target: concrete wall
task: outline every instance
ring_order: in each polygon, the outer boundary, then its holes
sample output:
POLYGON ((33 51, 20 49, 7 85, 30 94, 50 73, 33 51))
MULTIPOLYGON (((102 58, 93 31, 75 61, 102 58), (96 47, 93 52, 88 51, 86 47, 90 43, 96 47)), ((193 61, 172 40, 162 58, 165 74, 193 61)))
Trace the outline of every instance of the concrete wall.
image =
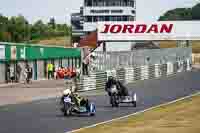
POLYGON ((4 64, 0 62, 0 76, 1 74, 0 79, 0 83, 4 83, 5 81, 5 75, 4 77, 5 73, 5 64, 4 64))

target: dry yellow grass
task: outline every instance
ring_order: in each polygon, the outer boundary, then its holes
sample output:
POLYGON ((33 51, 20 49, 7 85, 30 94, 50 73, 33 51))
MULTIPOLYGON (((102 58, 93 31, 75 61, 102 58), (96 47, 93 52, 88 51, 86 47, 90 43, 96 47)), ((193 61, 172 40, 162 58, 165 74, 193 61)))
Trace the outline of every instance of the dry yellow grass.
POLYGON ((121 120, 108 124, 100 125, 96 127, 82 130, 76 133, 200 133, 200 125, 199 127, 200 119, 200 95, 199 95, 192 98, 181 101, 178 102, 170 105, 161 107, 144 113, 139 115, 130 117, 126 119, 121 120))
POLYGON ((160 41, 160 48, 175 48, 176 46, 176 41, 160 41))
MULTIPOLYGON (((160 41, 160 47, 163 48, 175 48, 176 46, 176 41, 160 41)), ((200 53, 200 41, 192 41, 192 47, 193 53, 200 53)))
POLYGON ((193 44, 192 49, 193 47, 193 53, 200 53, 200 41, 193 41, 192 44, 193 44))
POLYGON ((53 45, 60 46, 71 47, 70 37, 54 37, 56 38, 47 39, 43 40, 33 41, 33 43, 47 45, 53 45))

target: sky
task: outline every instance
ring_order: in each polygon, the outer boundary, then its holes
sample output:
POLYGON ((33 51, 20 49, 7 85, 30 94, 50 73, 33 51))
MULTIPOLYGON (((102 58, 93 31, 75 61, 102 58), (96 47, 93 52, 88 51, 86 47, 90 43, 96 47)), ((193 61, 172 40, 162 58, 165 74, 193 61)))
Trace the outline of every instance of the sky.
MULTIPOLYGON (((42 19, 45 23, 48 22, 50 17, 54 17, 55 18, 57 23, 70 23, 70 14, 74 12, 79 12, 79 9, 83 2, 83 0, 1 0, 0 13, 6 16, 16 16, 20 14, 26 17, 30 23, 33 23, 40 19, 42 19)), ((200 0, 136 0, 136 20, 139 21, 156 21, 159 17, 160 16, 167 11, 172 9, 186 7, 191 7, 197 3, 200 2, 200 0)))

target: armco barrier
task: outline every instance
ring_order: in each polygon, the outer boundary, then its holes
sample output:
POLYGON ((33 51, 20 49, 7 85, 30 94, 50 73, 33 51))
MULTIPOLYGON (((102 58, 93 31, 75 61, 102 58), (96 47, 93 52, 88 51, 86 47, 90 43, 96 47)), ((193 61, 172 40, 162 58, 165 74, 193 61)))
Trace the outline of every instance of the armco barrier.
POLYGON ((126 84, 134 82, 134 68, 132 68, 128 67, 130 68, 125 68, 125 82, 126 84))
POLYGON ((159 78, 161 75, 161 68, 160 70, 161 65, 157 64, 155 64, 155 78, 159 78))
POLYGON ((117 69, 116 72, 116 77, 119 81, 124 82, 125 80, 125 68, 119 68, 121 69, 117 69))
POLYGON ((117 72, 115 71, 117 70, 108 70, 107 72, 106 70, 107 76, 107 78, 110 76, 116 77, 117 72))
POLYGON ((117 78, 119 80, 126 84, 135 82, 139 80, 153 79, 155 78, 164 77, 175 74, 178 72, 190 71, 192 67, 190 58, 186 60, 173 63, 167 62, 169 63, 163 64, 158 64, 146 66, 134 67, 121 68, 116 70, 112 70, 104 72, 99 72, 91 73, 89 77, 83 77, 78 84, 78 91, 83 91, 99 89, 103 89, 105 88, 105 84, 108 76, 113 76, 117 78))
POLYGON ((100 72, 95 74, 96 76, 96 89, 104 89, 105 88, 105 84, 107 80, 107 73, 105 72, 100 72))
POLYGON ((142 66, 140 67, 141 71, 141 80, 149 79, 149 77, 148 66, 142 66))
POLYGON ((162 64, 160 68, 161 70, 161 76, 163 77, 167 76, 167 64, 162 64))
POLYGON ((139 67, 135 67, 134 70, 134 77, 135 81, 140 80, 141 80, 141 68, 139 67))
POLYGON ((152 79, 156 77, 156 73, 155 72, 156 70, 155 65, 151 65, 148 67, 149 79, 152 79))

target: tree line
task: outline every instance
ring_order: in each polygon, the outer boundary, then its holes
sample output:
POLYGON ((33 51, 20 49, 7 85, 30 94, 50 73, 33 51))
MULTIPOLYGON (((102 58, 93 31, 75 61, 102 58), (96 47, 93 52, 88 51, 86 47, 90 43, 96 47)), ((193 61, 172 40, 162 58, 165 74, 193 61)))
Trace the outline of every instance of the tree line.
POLYGON ((66 24, 56 24, 56 22, 54 18, 50 18, 49 22, 46 24, 41 20, 36 21, 34 24, 30 24, 27 19, 23 16, 22 15, 14 16, 9 18, 0 14, 0 41, 5 42, 15 42, 19 43, 21 42, 25 42, 27 43, 33 41, 31 40, 35 40, 48 39, 54 37, 69 36, 71 33, 71 27, 66 24))
POLYGON ((164 15, 160 16, 159 21, 166 21, 170 20, 172 21, 187 20, 200 20, 200 3, 197 4, 191 8, 178 8, 171 10, 167 11, 164 15))

